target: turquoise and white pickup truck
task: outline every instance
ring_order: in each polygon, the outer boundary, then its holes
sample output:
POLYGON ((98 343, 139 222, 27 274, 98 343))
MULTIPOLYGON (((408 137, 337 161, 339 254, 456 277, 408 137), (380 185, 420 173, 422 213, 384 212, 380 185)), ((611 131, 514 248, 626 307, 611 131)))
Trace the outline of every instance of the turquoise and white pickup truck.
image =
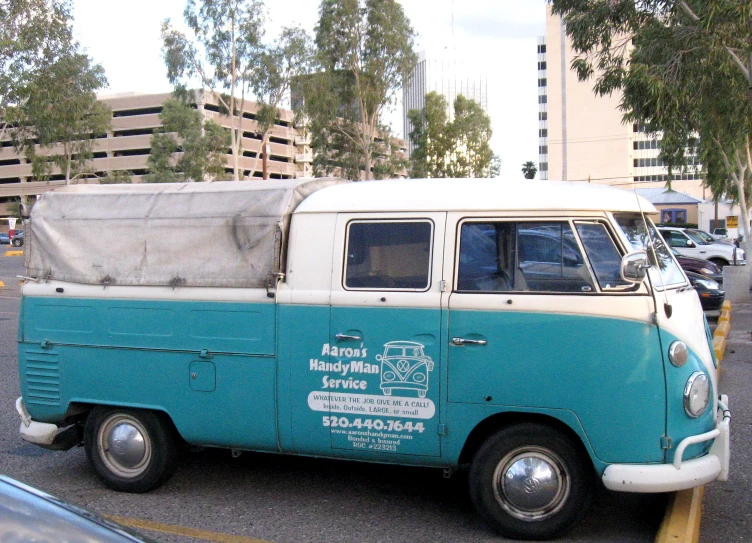
POLYGON ((696 486, 728 477, 730 417, 725 396, 720 395, 710 335, 696 294, 646 215, 657 212, 648 201, 620 189, 556 182, 485 180, 402 180, 352 183, 333 179, 65 187, 46 194, 34 206, 26 232, 26 273, 18 336, 21 395, 17 402, 22 438, 45 448, 66 449, 82 443, 92 466, 108 487, 142 493, 168 481, 183 445, 281 453, 469 471, 470 495, 480 514, 500 533, 511 538, 552 538, 566 531, 585 513, 595 480, 618 492, 667 492, 696 486))

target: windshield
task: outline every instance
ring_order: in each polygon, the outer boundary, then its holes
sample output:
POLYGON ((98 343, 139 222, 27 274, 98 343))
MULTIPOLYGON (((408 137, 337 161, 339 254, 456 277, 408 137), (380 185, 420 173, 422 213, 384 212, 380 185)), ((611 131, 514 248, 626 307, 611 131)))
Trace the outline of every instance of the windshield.
POLYGON ((651 221, 643 219, 639 214, 616 214, 614 216, 618 224, 635 251, 643 250, 647 252, 652 266, 648 271, 652 284, 659 289, 663 285, 667 286, 684 284, 686 280, 684 274, 651 221), (655 255, 649 247, 649 239, 652 239, 655 255), (645 221, 650 229, 650 237, 645 227, 645 221), (655 256, 658 260, 659 274, 656 268, 655 256))
POLYGON ((713 238, 708 234, 699 230, 687 229, 683 231, 692 239, 692 240, 701 245, 709 245, 715 242, 714 238, 713 238))

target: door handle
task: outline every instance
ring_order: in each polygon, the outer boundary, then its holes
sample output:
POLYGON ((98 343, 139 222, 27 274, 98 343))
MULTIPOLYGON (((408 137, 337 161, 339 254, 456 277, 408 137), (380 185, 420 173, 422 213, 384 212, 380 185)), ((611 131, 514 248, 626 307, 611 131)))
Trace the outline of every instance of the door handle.
POLYGON ((338 341, 359 341, 363 340, 361 336, 350 335, 338 333, 335 337, 338 341))
POLYGON ((471 345, 475 345, 486 346, 488 341, 484 340, 476 340, 466 339, 458 337, 454 337, 452 340, 452 345, 457 346, 471 345))

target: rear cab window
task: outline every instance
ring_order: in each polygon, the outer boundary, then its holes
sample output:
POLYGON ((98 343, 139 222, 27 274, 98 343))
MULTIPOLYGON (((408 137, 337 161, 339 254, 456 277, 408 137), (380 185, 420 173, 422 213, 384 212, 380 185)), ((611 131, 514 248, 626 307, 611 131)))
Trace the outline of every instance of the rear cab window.
POLYGON ((348 223, 345 265, 343 287, 347 290, 390 290, 425 291, 429 289, 431 284, 431 267, 434 230, 432 220, 417 220, 361 221, 355 220, 348 223))

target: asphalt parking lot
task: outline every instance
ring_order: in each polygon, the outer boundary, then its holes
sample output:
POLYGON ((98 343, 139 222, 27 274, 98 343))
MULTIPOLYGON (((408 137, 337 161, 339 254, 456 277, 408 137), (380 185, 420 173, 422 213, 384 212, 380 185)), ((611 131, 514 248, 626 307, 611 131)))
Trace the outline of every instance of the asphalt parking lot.
MULTIPOLYGON (((208 450, 190 454, 176 474, 166 485, 145 495, 121 494, 105 489, 93 475, 80 448, 65 452, 50 452, 25 443, 18 436, 18 418, 13 407, 18 391, 15 344, 20 296, 17 276, 23 273, 22 257, 0 257, 0 278, 6 286, 0 289, 0 460, 3 473, 85 507, 142 526, 142 532, 163 542, 214 541, 244 543, 276 542, 427 541, 501 541, 474 515, 462 474, 445 481, 440 471, 247 453, 234 460, 227 451, 208 450)), ((752 527, 752 508, 746 497, 752 483, 747 447, 752 419, 746 388, 752 380, 752 304, 735 309, 727 357, 723 364, 722 391, 729 394, 732 404, 732 468, 730 481, 706 486, 702 542, 747 541, 752 527)), ((653 542, 664 512, 667 496, 613 493, 599 488, 587 517, 562 542, 653 542)))

